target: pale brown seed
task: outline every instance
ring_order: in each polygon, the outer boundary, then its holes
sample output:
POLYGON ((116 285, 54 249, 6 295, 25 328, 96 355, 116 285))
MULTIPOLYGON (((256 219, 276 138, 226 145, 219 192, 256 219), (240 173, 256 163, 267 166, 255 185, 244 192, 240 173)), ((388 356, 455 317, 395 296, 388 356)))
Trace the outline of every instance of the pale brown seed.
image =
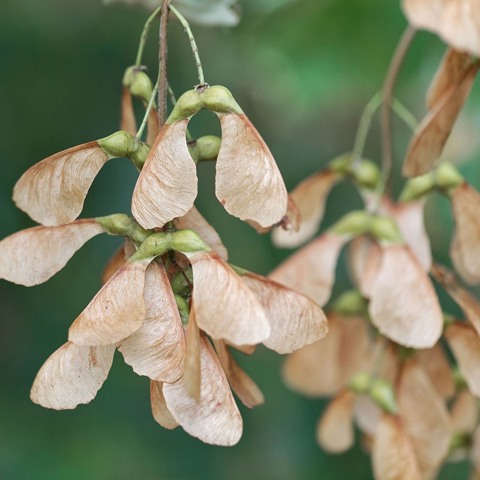
POLYGON ((142 261, 128 262, 102 287, 89 304, 77 318, 69 329, 69 340, 79 345, 107 345, 116 343, 124 339, 140 328, 146 316, 144 296, 145 272, 150 262, 150 258, 142 261))
POLYGON ((397 398, 400 414, 407 434, 411 441, 415 453, 422 478, 430 478, 442 464, 448 454, 452 431, 451 421, 444 402, 431 383, 428 377, 421 367, 415 361, 409 360, 403 368, 400 377, 397 390, 397 398))
POLYGON ((34 220, 41 224, 48 226, 64 225, 71 222, 77 218, 82 210, 85 197, 95 177, 102 167, 110 158, 98 144, 94 141, 65 150, 45 159, 28 169, 16 183, 13 194, 13 198, 18 208, 24 211, 34 220))
POLYGON ((478 399, 467 389, 462 389, 459 393, 451 407, 451 419, 453 432, 468 435, 472 434, 478 424, 479 416, 479 408, 478 399))
POLYGON ((427 105, 428 109, 432 109, 440 101, 442 97, 451 87, 451 85, 458 84, 462 79, 465 73, 472 65, 472 58, 470 54, 458 51, 450 48, 447 51, 428 89, 427 96, 427 105))
POLYGON ((150 151, 136 185, 132 199, 132 212, 137 221, 145 228, 149 229, 163 226, 167 222, 184 215, 190 210, 197 195, 197 182, 196 167, 187 148, 186 137, 187 119, 170 124, 165 124, 160 131, 150 151))
POLYGON ((432 257, 430 243, 425 227, 424 220, 424 209, 426 200, 424 199, 414 201, 389 205, 389 210, 401 232, 403 238, 422 266, 425 272, 429 272, 432 264, 432 257))
POLYGON ((93 237, 103 232, 102 227, 93 220, 79 220, 71 224, 55 227, 35 227, 18 232, 0 241, 0 278, 22 285, 29 286, 40 284, 46 281, 63 268, 77 250, 93 237))
POLYGON ((180 425, 176 421, 167 407, 163 393, 163 383, 161 382, 150 381, 150 395, 152 414, 155 421, 165 428, 171 430, 175 428, 180 425))
POLYGON ((436 33, 445 41, 453 47, 470 53, 479 56, 480 52, 480 6, 476 0, 403 0, 403 8, 409 20, 415 27, 425 29, 436 33))
POLYGON ((400 418, 389 414, 384 414, 381 418, 374 436, 372 451, 372 462, 375 480, 422 480, 414 453, 413 446, 405 431, 400 418))
POLYGON ((215 348, 219 359, 221 363, 230 385, 233 391, 244 405, 249 408, 253 408, 264 403, 264 397, 261 391, 257 385, 237 363, 228 349, 224 341, 219 340, 214 342, 215 348))
POLYGON ((303 294, 309 297, 322 306, 327 302, 330 297, 335 277, 335 272, 337 260, 341 249, 348 239, 347 238, 329 233, 325 233, 291 256, 272 272, 269 274, 269 278, 303 294))
POLYGON ((269 227, 281 221, 287 210, 287 191, 280 173, 271 152, 253 125, 244 114, 227 113, 218 115, 220 119, 222 130, 222 141, 216 164, 216 173, 215 188, 217 197, 224 207, 230 214, 243 220, 256 222, 262 227, 269 227))
POLYGON ((211 226, 195 207, 192 207, 184 216, 174 219, 174 224, 177 229, 189 229, 193 230, 200 235, 204 242, 217 253, 224 261, 228 260, 228 252, 216 230, 211 226))
POLYGON ((441 335, 443 327, 443 317, 439 302, 431 282, 414 256, 406 245, 391 245, 382 248, 382 261, 371 288, 371 298, 369 306, 369 311, 372 322, 380 331, 384 335, 402 345, 415 348, 430 348, 437 342, 441 335))
POLYGON ((135 252, 136 248, 133 242, 127 239, 117 250, 112 256, 107 263, 104 268, 102 275, 102 284, 105 284, 125 263, 135 252))
POLYGON ((382 256, 382 250, 379 244, 367 236, 363 235, 354 239, 348 247, 348 262, 349 272, 354 284, 356 285, 360 293, 366 298, 370 298, 372 293, 371 291, 375 277, 380 267, 382 256))
POLYGON ((204 337, 201 342, 200 360, 201 364, 201 386, 200 401, 198 402, 191 398, 187 391, 182 379, 174 383, 163 385, 163 392, 166 404, 176 422, 180 424, 186 432, 206 443, 217 445, 230 446, 235 445, 239 440, 242 434, 243 426, 242 418, 233 398, 229 385, 219 361, 209 341, 204 337))
POLYGON ((200 401, 201 381, 201 366, 200 361, 201 343, 200 332, 196 321, 195 310, 193 304, 190 312, 186 335, 186 351, 185 368, 183 378, 183 383, 187 392, 191 398, 198 402, 200 401))
POLYGON ((254 294, 228 264, 221 259, 214 251, 202 252, 185 253, 192 265, 194 283, 193 298, 198 326, 215 339, 223 339, 236 345, 250 345, 263 342, 269 337, 271 330, 269 322, 260 303, 254 294))
POLYGON ((453 375, 452 368, 441 345, 437 344, 433 348, 429 349, 419 350, 416 355, 417 360, 425 371, 434 387, 441 397, 445 399, 451 398, 455 392, 455 380, 453 375))
POLYGON ((465 281, 471 284, 476 284, 480 282, 480 223, 478 220, 478 214, 480 207, 480 193, 475 190, 472 186, 465 182, 457 187, 450 196, 455 222, 455 227, 452 242, 450 248, 450 255, 455 268, 465 281))
POLYGON ((353 408, 355 397, 354 393, 346 389, 338 395, 332 400, 323 414, 317 426, 316 437, 319 444, 323 449, 330 453, 341 453, 346 451, 352 447, 354 442, 353 413, 353 408))
POLYGON ((80 346, 67 342, 49 357, 38 373, 33 384, 30 394, 32 401, 44 407, 58 410, 73 409, 78 405, 88 403, 94 398, 106 379, 112 364, 115 347, 111 345, 101 347, 85 346, 80 346))
POLYGON ((478 367, 480 360, 480 338, 476 332, 470 327, 464 324, 457 322, 449 327, 445 333, 449 345, 453 352, 458 364, 459 369, 467 384, 470 391, 476 396, 480 397, 480 370, 478 367))
POLYGON ((461 308, 465 316, 475 329, 480 336, 480 302, 464 288, 459 285, 453 272, 449 270, 445 267, 435 263, 432 267, 432 275, 443 287, 453 299, 461 308))
POLYGON ((263 343, 269 348, 281 354, 289 353, 324 337, 328 331, 327 319, 319 306, 309 298, 285 287, 284 286, 265 277, 251 273, 247 273, 241 277, 247 285, 257 296, 271 326, 271 334, 263 343))
POLYGON ((164 382, 172 382, 177 380, 182 376, 185 356, 185 341, 183 329, 179 313, 167 275, 163 266, 154 261, 149 266, 146 271, 144 292, 145 310, 145 319, 139 329, 120 343, 118 348, 123 355, 126 363, 130 365, 137 374, 147 376, 151 379, 164 382))
POLYGON ((272 239, 274 244, 279 247, 289 248, 293 248, 303 243, 311 238, 319 228, 324 214, 325 206, 328 194, 339 178, 338 175, 330 170, 323 170, 311 176, 304 180, 291 192, 291 196, 298 208, 301 218, 300 228, 298 231, 292 230, 288 231, 278 228, 273 232, 272 239))
POLYGON ((416 176, 426 173, 432 169, 441 156, 443 149, 458 116, 470 92, 478 67, 471 64, 458 81, 452 84, 438 100, 419 125, 415 134, 409 146, 403 169, 403 173, 407 176, 416 176))
POLYGON ((133 136, 135 136, 137 132, 137 125, 133 105, 131 93, 129 88, 124 86, 122 89, 121 106, 121 110, 120 129, 127 132, 133 136))
POLYGON ((146 143, 149 145, 153 145, 158 134, 159 134, 160 128, 158 114, 157 110, 154 106, 149 113, 147 126, 147 130, 146 143))

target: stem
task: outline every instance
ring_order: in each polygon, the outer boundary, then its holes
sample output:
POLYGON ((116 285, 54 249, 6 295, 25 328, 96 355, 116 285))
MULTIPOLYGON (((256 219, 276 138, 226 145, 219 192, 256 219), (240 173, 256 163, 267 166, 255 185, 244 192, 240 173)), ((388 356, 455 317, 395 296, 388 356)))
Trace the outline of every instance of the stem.
POLYGON ((369 131, 373 116, 381 104, 382 100, 381 93, 377 92, 366 105, 361 115, 356 135, 352 153, 353 162, 352 167, 354 170, 359 165, 364 149, 367 136, 369 131))
POLYGON ((418 126, 418 122, 414 115, 400 102, 395 98, 393 98, 392 108, 399 118, 414 132, 418 126))
POLYGON ((414 27, 408 26, 404 32, 398 44, 387 73, 383 88, 383 103, 381 113, 382 144, 383 148, 382 163, 382 172, 377 191, 378 195, 377 204, 377 210, 383 195, 390 180, 393 159, 392 152, 391 117, 391 108, 395 84, 400 68, 410 45, 415 35, 416 31, 414 27))
POLYGON ((163 0, 161 8, 161 15, 159 39, 159 69, 158 92, 158 110, 159 128, 162 128, 165 122, 167 109, 166 97, 168 84, 167 75, 167 56, 168 52, 167 47, 167 32, 168 26, 169 4, 170 0, 163 0))
POLYGON ((145 23, 140 39, 139 47, 138 48, 135 62, 135 66, 140 66, 141 64, 144 49, 148 36, 151 25, 155 19, 155 17, 159 14, 161 10, 161 6, 154 10, 154 11, 150 16, 145 23))
POLYGON ((204 85, 205 81, 202 64, 200 59, 199 52, 197 45, 192 32, 190 26, 187 21, 179 11, 172 5, 170 5, 170 9, 176 16, 184 28, 189 38, 190 43, 193 55, 194 55, 197 70, 199 85, 204 85))
POLYGON ((158 89, 159 83, 159 77, 152 91, 152 93, 148 104, 141 124, 135 136, 137 139, 141 139, 143 133, 148 122, 149 115, 154 104, 156 94, 158 89))

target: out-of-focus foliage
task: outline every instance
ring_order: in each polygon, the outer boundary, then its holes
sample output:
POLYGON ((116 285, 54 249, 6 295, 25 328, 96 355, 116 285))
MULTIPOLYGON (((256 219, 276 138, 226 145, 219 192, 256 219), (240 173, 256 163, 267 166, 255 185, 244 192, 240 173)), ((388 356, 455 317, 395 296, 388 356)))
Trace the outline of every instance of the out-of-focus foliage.
MULTIPOLYGON (((227 450, 204 445, 180 430, 171 432, 161 429, 150 416, 148 380, 134 375, 122 361, 115 361, 112 373, 95 401, 72 412, 47 411, 29 402, 29 390, 36 372, 49 355, 66 340, 68 326, 97 290, 103 265, 117 244, 113 238, 97 238, 84 247, 63 271, 44 285, 30 289, 0 282, 0 478, 5 479, 143 479, 304 479, 371 478, 369 459, 358 448, 344 456, 327 456, 314 444, 315 426, 322 402, 305 400, 286 390, 279 377, 282 358, 261 348, 253 357, 239 359, 265 393, 266 406, 242 413, 245 422, 244 435, 238 446, 227 450)), ((398 2, 379 0, 240 0, 241 22, 234 30, 194 27, 208 82, 227 85, 267 141, 290 188, 335 156, 351 149, 361 109, 380 87, 396 42, 406 24, 398 2)), ((0 18, 0 238, 33 224, 11 203, 11 191, 16 180, 32 164, 57 151, 110 134, 118 125, 121 79, 124 69, 134 62, 138 39, 147 13, 119 4, 105 6, 98 0, 51 0, 47 2, 3 0, 0 18)), ((214 195, 212 164, 199 168, 203 190, 197 206, 218 230, 230 252, 231 262, 266 274, 288 253, 273 248, 268 237, 259 237, 251 228, 223 212, 214 195)), ((434 35, 420 33, 409 55, 398 81, 397 96, 419 117, 425 112, 423 96, 445 47, 434 35)), ((115 213, 121 207, 127 213, 137 172, 125 161, 105 166, 91 189, 83 216, 115 213)), ((194 64, 186 37, 178 22, 172 21, 169 33, 169 80, 178 95, 196 82, 194 64)), ((447 207, 440 201, 430 203, 429 212, 436 220, 428 224, 435 253, 445 259, 449 239, 443 227, 452 221, 447 207)), ((468 145, 476 126, 472 115, 479 110, 473 93, 454 144, 453 160, 461 160, 479 152, 468 145)), ((336 188, 328 202, 325 226, 361 202, 348 184, 336 188)), ((396 159, 400 161, 406 149, 410 133, 400 122, 394 122, 396 159)), ((144 58, 153 79, 157 74, 154 30, 144 58)), ((367 145, 367 157, 379 160, 379 134, 375 123, 367 145)), ((194 119, 191 126, 194 135, 220 132, 215 116, 204 113, 212 131, 200 131, 194 119)), ((466 478, 461 465, 449 466, 441 478, 466 478)), ((480 184, 480 175, 476 164, 463 165, 473 183, 480 184)), ((348 278, 342 269, 337 277, 344 286, 348 278)))

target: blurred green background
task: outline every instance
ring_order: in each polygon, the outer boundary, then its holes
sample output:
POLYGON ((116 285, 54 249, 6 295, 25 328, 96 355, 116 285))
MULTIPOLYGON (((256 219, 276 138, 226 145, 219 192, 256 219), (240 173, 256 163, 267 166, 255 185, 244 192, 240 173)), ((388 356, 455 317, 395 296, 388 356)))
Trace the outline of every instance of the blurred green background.
MULTIPOLYGON (((322 401, 305 399, 288 391, 281 383, 281 357, 261 347, 254 356, 239 360, 264 391, 267 404, 250 412, 241 407, 245 426, 242 441, 231 449, 206 446, 179 429, 166 432, 150 416, 148 379, 136 376, 117 353, 111 374, 92 404, 63 412, 47 411, 29 401, 29 388, 43 361, 66 340, 68 327, 98 289, 103 265, 117 246, 118 239, 98 237, 90 242, 71 260, 65 269, 45 284, 29 289, 0 281, 0 478, 20 480, 131 479, 324 479, 371 479, 369 458, 358 448, 343 456, 326 456, 314 442, 315 423, 324 405, 322 401)), ((209 83, 226 85, 269 144, 289 188, 334 157, 352 148, 359 116, 365 104, 380 88, 392 53, 406 23, 397 1, 373 0, 239 0, 243 21, 234 29, 193 27, 209 83)), ((0 238, 33 224, 26 215, 15 209, 10 197, 13 185, 27 167, 60 150, 110 134, 118 128, 121 77, 125 68, 134 62, 140 32, 149 13, 121 5, 103 6, 99 0, 0 0, 0 238)), ((221 235, 234 264, 265 274, 289 253, 273 249, 268 236, 260 237, 250 227, 227 215, 214 198, 213 165, 201 165, 199 208, 221 235)), ((425 112, 423 95, 445 47, 435 36, 422 32, 417 38, 399 78, 397 96, 419 117, 425 112)), ((137 175, 126 159, 108 163, 93 184, 82 216, 88 217, 129 211, 130 197, 137 175)), ((188 43, 178 22, 172 22, 169 31, 169 80, 177 95, 196 84, 196 74, 188 43)), ((429 223, 435 253, 444 261, 450 235, 441 225, 452 225, 446 203, 436 198, 428 207, 436 221, 429 223)), ((361 205, 358 197, 349 183, 336 187, 328 201, 326 226, 342 213, 361 205)), ((464 126, 452 151, 454 159, 473 156, 468 133, 478 127, 473 100, 462 118, 464 126)), ((193 134, 220 133, 215 116, 203 112, 192 123, 193 134)), ((401 122, 394 121, 396 160, 402 159, 410 134, 401 122)), ((365 154, 376 161, 379 157, 380 144, 378 124, 374 122, 365 154)), ((146 51, 145 61, 153 79, 156 75, 156 25, 146 51)), ((441 478, 466 478, 464 466, 447 467, 441 478)), ((344 266, 339 265, 337 293, 348 285, 344 266)), ((478 186, 479 171, 469 164, 462 167, 478 186)))

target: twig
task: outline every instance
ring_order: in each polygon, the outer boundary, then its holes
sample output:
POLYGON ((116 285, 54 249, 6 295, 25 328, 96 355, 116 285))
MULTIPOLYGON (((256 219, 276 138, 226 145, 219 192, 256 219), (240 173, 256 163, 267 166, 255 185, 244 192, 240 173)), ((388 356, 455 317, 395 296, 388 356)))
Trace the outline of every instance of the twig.
POLYGON ((158 110, 159 128, 162 128, 166 120, 167 106, 167 101, 166 103, 168 85, 167 74, 167 57, 168 53, 167 44, 167 34, 168 24, 169 6, 170 0, 163 0, 161 11, 161 15, 159 37, 159 69, 158 92, 158 110))

